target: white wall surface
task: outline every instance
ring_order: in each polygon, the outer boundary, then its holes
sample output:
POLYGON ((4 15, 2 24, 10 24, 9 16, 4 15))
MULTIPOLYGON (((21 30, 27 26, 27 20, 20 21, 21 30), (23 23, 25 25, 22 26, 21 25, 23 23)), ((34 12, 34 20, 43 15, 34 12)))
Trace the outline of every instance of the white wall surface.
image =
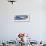
POLYGON ((38 41, 42 40, 46 40, 46 0, 17 0, 16 3, 13 4, 13 5, 6 0, 0 0, 0 40, 8 40, 15 39, 17 37, 17 33, 20 32, 26 32, 30 34, 31 34, 32 39, 38 40, 38 41), (32 11, 32 23, 30 19, 30 22, 14 22, 14 16, 17 14, 26 14, 31 15, 31 12, 29 11, 32 11))

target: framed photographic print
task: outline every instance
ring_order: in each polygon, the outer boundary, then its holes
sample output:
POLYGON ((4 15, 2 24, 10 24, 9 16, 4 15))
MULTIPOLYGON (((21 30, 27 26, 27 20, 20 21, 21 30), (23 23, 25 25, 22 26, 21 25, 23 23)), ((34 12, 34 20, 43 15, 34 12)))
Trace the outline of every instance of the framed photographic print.
POLYGON ((16 15, 14 18, 15 22, 29 22, 30 20, 30 16, 28 15, 16 15))

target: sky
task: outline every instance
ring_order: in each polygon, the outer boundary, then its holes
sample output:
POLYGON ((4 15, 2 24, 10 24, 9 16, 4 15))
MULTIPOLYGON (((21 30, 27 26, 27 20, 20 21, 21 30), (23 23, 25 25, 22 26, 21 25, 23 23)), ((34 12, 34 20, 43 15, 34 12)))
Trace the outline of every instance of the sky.
POLYGON ((39 41, 42 40, 46 40, 46 0, 17 0, 13 5, 9 2, 6 0, 0 0, 0 40, 15 40, 15 39, 17 36, 19 32, 23 32, 27 33, 31 35, 30 37, 35 40, 39 41), (18 15, 16 14, 20 15, 18 14, 25 14, 30 16, 30 22, 15 22, 14 20, 14 16, 18 15))

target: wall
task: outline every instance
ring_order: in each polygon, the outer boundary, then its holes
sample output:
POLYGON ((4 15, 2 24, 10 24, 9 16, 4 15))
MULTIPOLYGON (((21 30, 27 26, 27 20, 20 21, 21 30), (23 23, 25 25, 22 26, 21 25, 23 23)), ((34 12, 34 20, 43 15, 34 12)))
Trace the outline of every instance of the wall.
POLYGON ((42 40, 46 40, 46 36, 45 38, 46 32, 46 20, 45 22, 46 18, 46 0, 17 0, 16 3, 15 2, 13 6, 10 2, 8 4, 7 0, 0 0, 0 40, 6 40, 15 39, 17 36, 18 32, 26 32, 30 34, 31 34, 31 38, 39 41, 42 40), (17 14, 26 14, 31 15, 31 12, 29 11, 32 11, 32 22, 30 19, 30 22, 14 22, 14 16, 17 14), (19 12, 18 13, 18 11, 19 11, 19 12))

